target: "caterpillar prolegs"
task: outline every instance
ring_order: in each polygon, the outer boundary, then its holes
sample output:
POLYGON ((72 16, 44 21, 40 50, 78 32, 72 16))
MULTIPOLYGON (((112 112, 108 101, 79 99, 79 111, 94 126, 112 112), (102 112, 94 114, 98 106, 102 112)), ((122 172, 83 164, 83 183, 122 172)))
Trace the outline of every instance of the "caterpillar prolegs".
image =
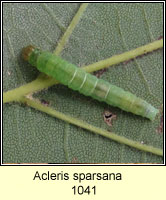
POLYGON ((140 98, 129 92, 123 90, 123 89, 111 84, 105 80, 99 79, 97 77, 86 72, 82 69, 66 61, 60 57, 53 54, 49 52, 39 50, 31 45, 23 49, 23 58, 38 69, 40 71, 54 78, 63 84, 74 90, 76 90, 83 94, 87 96, 91 96, 91 97, 100 101, 103 101, 112 106, 121 108, 122 110, 136 114, 150 119, 150 120, 154 120, 159 111, 159 110, 155 108, 150 104, 140 98))

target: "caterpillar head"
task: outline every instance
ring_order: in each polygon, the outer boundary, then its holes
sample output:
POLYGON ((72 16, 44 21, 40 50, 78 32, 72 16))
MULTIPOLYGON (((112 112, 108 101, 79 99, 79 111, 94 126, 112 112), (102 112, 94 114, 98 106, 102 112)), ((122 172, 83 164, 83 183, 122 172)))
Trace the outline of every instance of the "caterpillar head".
POLYGON ((41 53, 41 50, 40 49, 35 47, 35 46, 30 45, 28 46, 24 48, 23 48, 22 52, 22 56, 24 60, 29 62, 32 66, 36 66, 38 57, 41 53))
POLYGON ((22 52, 22 56, 25 61, 29 61, 30 56, 32 52, 37 48, 32 45, 30 45, 28 46, 24 48, 23 48, 22 52))

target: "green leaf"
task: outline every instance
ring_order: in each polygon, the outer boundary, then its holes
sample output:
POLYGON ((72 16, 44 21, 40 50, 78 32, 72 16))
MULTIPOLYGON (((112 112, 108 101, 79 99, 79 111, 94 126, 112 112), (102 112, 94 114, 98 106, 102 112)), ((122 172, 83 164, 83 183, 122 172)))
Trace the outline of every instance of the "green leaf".
MULTIPOLYGON (((3 105, 3 163, 67 163, 71 162, 88 163, 162 163, 163 161, 161 157, 146 153, 118 143, 75 126, 71 125, 26 106, 14 103, 3 105)), ((90 3, 73 32, 61 55, 66 60, 79 66, 87 65, 127 51, 156 40, 163 35, 163 3, 104 3, 100 4, 90 3)), ((54 3, 50 4, 38 3, 3 3, 4 34, 3 56, 3 89, 6 91, 16 88, 33 80, 37 77, 38 71, 34 68, 22 60, 20 53, 23 47, 32 44, 45 50, 54 51, 58 41, 61 37, 79 8, 81 4, 65 3, 54 3)), ((85 121, 91 124, 116 133, 133 140, 142 142, 155 147, 162 148, 163 142, 163 135, 159 132, 161 112, 154 122, 148 120, 122 111, 118 108, 114 108, 73 91, 62 85, 56 85, 35 95, 36 98, 48 102, 50 106, 62 112, 85 121), (107 109, 117 116, 113 123, 111 128, 104 122, 103 113, 107 109)), ((163 89, 163 75, 162 50, 158 50, 137 58, 129 62, 122 63, 109 69, 101 75, 101 78, 106 80, 129 91, 146 100, 157 108, 162 109, 163 89)))

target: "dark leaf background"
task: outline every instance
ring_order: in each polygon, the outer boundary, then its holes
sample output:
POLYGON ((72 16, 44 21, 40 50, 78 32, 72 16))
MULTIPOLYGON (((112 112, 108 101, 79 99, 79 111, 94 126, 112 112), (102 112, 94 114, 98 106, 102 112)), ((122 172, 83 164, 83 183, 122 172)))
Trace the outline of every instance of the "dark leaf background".
MULTIPOLYGON (((24 105, 13 103, 3 104, 3 163, 72 163, 76 162, 81 163, 163 163, 162 157, 140 151, 122 144, 115 142, 103 137, 64 122, 24 105)), ((124 52, 146 44, 156 40, 163 35, 163 5, 160 3, 90 3, 72 34, 61 55, 65 59, 79 67, 87 65, 95 62, 124 52)), ((54 51, 58 41, 61 37, 79 8, 81 4, 75 3, 3 3, 3 88, 4 92, 15 88, 32 81, 36 78, 39 72, 27 63, 23 61, 20 55, 22 48, 29 44, 33 44, 45 50, 54 51)), ((84 96, 61 85, 56 85, 35 95, 36 98, 48 102, 50 106, 62 112, 85 121, 91 124, 123 136, 155 147, 162 148, 163 142, 163 135, 159 130, 161 115, 153 122, 141 117, 131 114, 84 96), (112 128, 106 124, 103 118, 103 113, 107 110, 118 116, 112 121, 112 128)), ((156 51, 135 59, 129 62, 125 62, 109 68, 100 77, 137 95, 161 110, 162 106, 163 92, 163 57, 162 48, 156 51)))

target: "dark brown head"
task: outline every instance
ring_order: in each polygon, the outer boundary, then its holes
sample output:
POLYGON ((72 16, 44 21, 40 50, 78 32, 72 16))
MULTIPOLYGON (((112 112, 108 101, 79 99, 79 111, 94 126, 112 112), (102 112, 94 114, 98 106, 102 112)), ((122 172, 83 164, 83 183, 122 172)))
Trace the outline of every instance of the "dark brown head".
POLYGON ((23 48, 22 52, 22 56, 25 61, 29 61, 30 54, 33 53, 31 52, 35 50, 33 49, 37 48, 31 45, 28 46, 24 48, 23 48))

